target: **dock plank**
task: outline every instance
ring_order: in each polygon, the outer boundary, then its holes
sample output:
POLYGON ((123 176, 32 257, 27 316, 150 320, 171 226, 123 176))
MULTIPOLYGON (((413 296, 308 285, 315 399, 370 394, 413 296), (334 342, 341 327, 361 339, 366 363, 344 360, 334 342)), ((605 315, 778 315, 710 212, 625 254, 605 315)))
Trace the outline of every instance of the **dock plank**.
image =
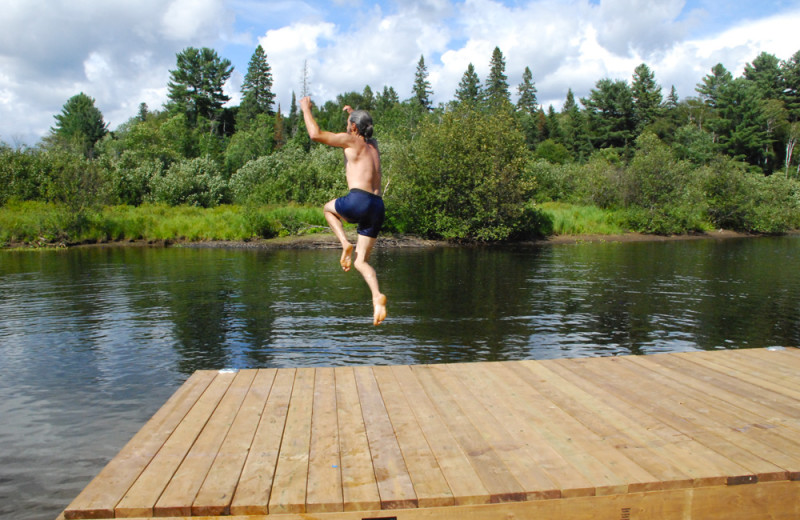
POLYGON ((491 498, 489 492, 465 453, 439 414, 410 366, 393 367, 393 372, 401 386, 408 402, 413 404, 412 409, 440 468, 453 494, 455 505, 478 504, 490 503, 491 498))
POLYGON ((216 376, 216 372, 208 371, 199 371, 190 376, 187 380, 160 409, 75 499, 69 504, 64 513, 66 519, 71 520, 78 518, 113 518, 115 507, 199 398, 216 376))
POLYGON ((230 514, 230 506, 263 412, 277 373, 277 369, 260 369, 255 374, 252 384, 224 442, 213 462, 210 470, 192 505, 192 516, 217 516, 230 514))
POLYGON ((242 371, 236 374, 227 391, 195 442, 174 474, 155 505, 154 512, 155 516, 191 516, 193 503, 212 465, 255 376, 255 371, 242 371))
POLYGON ((358 367, 354 370, 372 461, 381 502, 382 509, 397 509, 418 507, 418 502, 414 488, 380 391, 371 367, 358 367))
POLYGON ((467 456, 490 495, 490 503, 521 500, 526 496, 525 491, 496 452, 470 420, 464 409, 473 406, 471 401, 457 400, 457 396, 448 392, 437 375, 438 367, 432 366, 414 366, 414 372, 436 408, 439 415, 467 456))
POLYGON ((123 517, 159 517, 245 520, 253 518, 352 520, 401 517, 405 520, 519 518, 635 518, 643 520, 679 520, 797 517, 800 500, 800 386, 794 376, 800 365, 798 349, 756 350, 458 364, 200 371, 190 377, 62 514, 58 520, 123 517))
POLYGON ((627 391, 622 392, 606 377, 596 377, 583 372, 584 361, 571 359, 569 363, 561 360, 552 360, 544 363, 546 367, 588 393, 595 395, 623 416, 639 426, 633 430, 643 436, 653 445, 659 447, 691 478, 693 487, 726 485, 727 478, 716 468, 715 461, 720 458, 717 453, 710 454, 708 449, 691 437, 670 425, 644 406, 640 408, 632 404, 627 391))
POLYGON ((372 509, 380 509, 381 501, 371 458, 370 449, 360 403, 354 371, 352 367, 337 367, 335 371, 337 407, 340 441, 340 453, 343 495, 343 507, 345 511, 372 509))
POLYGON ((115 517, 153 517, 155 505, 177 469, 191 448, 235 377, 235 373, 219 373, 200 397, 195 404, 138 478, 115 508, 115 517))
MULTIPOLYGON (((647 386, 638 388, 635 401, 646 402, 651 409, 656 410, 660 418, 693 438, 711 450, 710 455, 717 454, 715 465, 721 475, 727 475, 728 482, 744 483, 757 481, 760 474, 768 477, 784 470, 760 458, 737 444, 735 437, 715 427, 715 423, 706 416, 694 410, 692 406, 685 404, 691 400, 661 384, 658 374, 651 373, 649 378, 651 382, 647 386)), ((596 375, 601 373, 614 374, 617 384, 624 384, 635 374, 621 358, 598 358, 598 363, 589 369, 596 375)))
POLYGON ((308 490, 306 500, 306 512, 311 513, 343 511, 343 497, 339 450, 339 441, 334 372, 333 368, 317 368, 315 380, 311 438, 308 473, 308 490))
MULTIPOLYGON (((475 390, 476 397, 484 404, 496 422, 505 425, 520 441, 526 448, 526 459, 534 466, 542 469, 558 488, 560 497, 567 498, 595 495, 595 486, 574 466, 551 446, 548 442, 525 417, 528 407, 523 401, 513 399, 511 395, 502 392, 503 398, 498 398, 499 385, 495 382, 502 379, 502 375, 495 374, 497 365, 493 363, 476 363, 463 366, 468 375, 469 380, 475 390)), ((532 498, 538 498, 535 494, 532 498)))
POLYGON ((638 424, 609 406, 595 395, 589 393, 572 384, 565 378, 549 369, 545 363, 521 363, 536 378, 528 383, 534 383, 541 393, 563 410, 593 432, 606 443, 611 445, 625 455, 629 460, 633 460, 659 481, 656 489, 671 489, 691 487, 692 479, 675 464, 672 454, 662 449, 654 437, 641 433, 638 424))
POLYGON ((494 449, 498 456, 521 487, 526 499, 551 498, 560 498, 560 489, 542 468, 534 464, 530 464, 530 453, 520 437, 513 434, 500 422, 496 421, 489 411, 485 400, 470 389, 479 383, 475 372, 460 370, 460 366, 444 365, 436 367, 436 374, 445 389, 462 405, 462 409, 487 441, 494 449))
POLYGON ((296 373, 282 441, 268 506, 270 514, 285 513, 304 513, 307 490, 307 478, 309 463, 309 453, 311 437, 311 422, 313 407, 315 372, 313 368, 299 368, 296 373))
POLYGON ((255 435, 231 503, 230 512, 234 515, 266 515, 269 511, 268 504, 272 489, 274 475, 282 442, 284 429, 296 373, 294 369, 285 369, 277 372, 255 435))
POLYGON ((391 422, 415 491, 419 507, 441 507, 455 504, 453 494, 416 418, 393 372, 392 367, 374 367, 373 373, 380 389, 391 422))

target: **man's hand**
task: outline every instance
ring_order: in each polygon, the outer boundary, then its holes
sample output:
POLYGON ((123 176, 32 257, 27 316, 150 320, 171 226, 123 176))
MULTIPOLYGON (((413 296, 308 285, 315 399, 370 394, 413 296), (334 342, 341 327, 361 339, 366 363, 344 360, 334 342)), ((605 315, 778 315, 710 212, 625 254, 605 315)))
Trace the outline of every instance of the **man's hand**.
POLYGON ((342 110, 348 112, 348 114, 352 114, 353 110, 353 109, 351 106, 347 105, 346 104, 342 110))
POLYGON ((306 110, 310 110, 311 106, 311 100, 309 96, 308 96, 301 98, 300 101, 301 110, 305 111, 306 110))

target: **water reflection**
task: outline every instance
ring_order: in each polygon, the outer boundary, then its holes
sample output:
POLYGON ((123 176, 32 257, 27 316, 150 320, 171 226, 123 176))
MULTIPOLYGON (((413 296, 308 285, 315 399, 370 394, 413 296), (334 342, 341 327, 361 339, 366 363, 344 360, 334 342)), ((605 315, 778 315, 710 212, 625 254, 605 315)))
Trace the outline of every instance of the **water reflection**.
POLYGON ((422 363, 587 356, 800 344, 800 236, 758 239, 656 243, 613 243, 556 246, 412 249, 377 249, 374 258, 384 292, 390 296, 389 318, 380 328, 371 326, 370 292, 357 273, 341 273, 337 251, 279 251, 125 248, 76 249, 65 251, 0 253, 0 495, 0 517, 53 519, 190 373, 198 369, 422 363))

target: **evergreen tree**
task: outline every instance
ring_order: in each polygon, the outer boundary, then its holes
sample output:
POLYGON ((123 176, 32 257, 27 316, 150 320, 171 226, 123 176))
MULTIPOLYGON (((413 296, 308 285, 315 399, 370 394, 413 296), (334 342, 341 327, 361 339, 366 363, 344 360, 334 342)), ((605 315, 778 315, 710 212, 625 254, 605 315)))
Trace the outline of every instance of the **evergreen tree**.
POLYGON ((375 107, 375 97, 373 92, 370 86, 366 85, 363 90, 362 95, 363 105, 359 108, 369 111, 373 111, 375 107))
POLYGON ((674 85, 672 85, 670 93, 665 101, 664 106, 667 110, 673 110, 678 108, 679 104, 679 97, 677 93, 676 89, 674 85))
MULTIPOLYGON (((278 107, 274 120, 274 129, 273 133, 274 147, 275 150, 279 149, 284 146, 287 140, 285 121, 281 113, 280 104, 278 107)), ((294 100, 294 92, 293 94, 293 102, 294 100)))
POLYGON ((745 78, 741 77, 732 81, 719 91, 719 95, 717 99, 717 110, 719 118, 715 127, 721 146, 726 153, 737 159, 746 161, 753 165, 764 167, 769 158, 765 156, 765 150, 769 150, 769 137, 766 130, 766 125, 756 85, 745 78))
POLYGON ((531 115, 535 113, 538 107, 538 102, 536 94, 537 90, 533 81, 532 73, 529 67, 526 67, 522 77, 523 81, 518 87, 518 92, 519 98, 516 105, 517 110, 526 112, 531 115))
POLYGON ((242 123, 246 124, 254 119, 260 114, 273 114, 272 107, 276 95, 272 91, 273 80, 270 66, 267 61, 267 57, 261 45, 259 45, 251 57, 241 90, 243 95, 239 113, 239 117, 242 123))
POLYGON ((376 104, 376 109, 380 112, 384 112, 399 103, 399 96, 393 87, 384 85, 382 92, 377 95, 376 104))
POLYGON ((505 71, 505 60, 499 47, 495 47, 490 63, 490 72, 486 87, 486 96, 490 107, 496 109, 510 103, 510 97, 509 88, 505 71))
POLYGON ((229 60, 220 58, 215 51, 209 48, 197 49, 193 47, 189 47, 177 54, 177 68, 170 71, 170 77, 167 107, 173 112, 185 113, 190 124, 196 127, 199 117, 203 117, 211 121, 216 121, 221 113, 222 106, 230 99, 223 91, 223 86, 230 76, 234 69, 229 60))
POLYGON ((560 142, 563 138, 563 136, 557 114, 552 104, 549 106, 546 118, 546 127, 547 137, 555 141, 560 142))
POLYGON ((732 76, 722 64, 720 62, 712 68, 711 74, 706 75, 701 82, 697 84, 696 89, 705 104, 713 108, 717 107, 717 101, 721 90, 733 80, 732 76))
POLYGON ((56 124, 51 129, 51 133, 47 141, 53 144, 74 148, 88 157, 93 155, 94 146, 107 132, 107 126, 100 111, 95 105, 95 100, 82 92, 68 99, 63 107, 61 114, 55 115, 56 124))
POLYGON ((581 99, 586 109, 593 143, 596 148, 606 148, 610 147, 627 148, 633 144, 636 129, 632 91, 625 81, 617 80, 603 79, 597 82, 588 99, 581 99))
POLYGON ((148 110, 148 106, 145 102, 141 102, 139 106, 138 114, 137 116, 139 121, 142 122, 146 121, 149 113, 148 110))
POLYGON ((462 77, 455 94, 456 100, 460 103, 468 103, 477 106, 483 101, 483 93, 478 76, 472 63, 469 63, 467 69, 462 77))
POLYGON ((783 91, 782 79, 779 61, 774 55, 763 52, 751 63, 745 66, 744 73, 744 77, 755 84, 756 90, 762 99, 779 99, 783 91))
POLYGON ((288 133, 288 137, 292 137, 296 134, 298 126, 298 120, 299 116, 298 111, 298 107, 294 90, 292 93, 290 109, 287 125, 288 133))
POLYGON ((800 51, 798 51, 788 60, 781 63, 781 79, 784 89, 782 98, 788 111, 790 123, 800 121, 800 51))
POLYGON ((586 130, 586 126, 585 119, 579 107, 575 101, 574 94, 570 87, 561 113, 561 122, 560 127, 564 138, 563 143, 571 152, 574 158, 581 160, 588 158, 592 151, 591 141, 586 130))
POLYGON ((661 87, 655 82, 654 75, 647 65, 644 63, 635 68, 631 90, 633 96, 634 106, 634 115, 636 122, 637 131, 640 132, 657 117, 662 100, 661 87))
POLYGON ((424 59, 424 56, 421 55, 417 67, 415 74, 415 79, 413 89, 414 98, 419 104, 427 110, 432 110, 432 102, 431 100, 433 93, 430 82, 428 80, 428 74, 424 59))

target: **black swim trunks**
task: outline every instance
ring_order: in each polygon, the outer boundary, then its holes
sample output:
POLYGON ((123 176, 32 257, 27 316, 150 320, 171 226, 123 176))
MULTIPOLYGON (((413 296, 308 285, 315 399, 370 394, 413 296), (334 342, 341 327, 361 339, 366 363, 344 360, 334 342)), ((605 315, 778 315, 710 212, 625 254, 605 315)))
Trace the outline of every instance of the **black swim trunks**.
POLYGON ((348 194, 335 200, 335 211, 348 222, 358 224, 357 233, 368 237, 377 238, 383 224, 385 215, 385 209, 383 201, 381 197, 363 190, 357 189, 352 189, 348 194))

